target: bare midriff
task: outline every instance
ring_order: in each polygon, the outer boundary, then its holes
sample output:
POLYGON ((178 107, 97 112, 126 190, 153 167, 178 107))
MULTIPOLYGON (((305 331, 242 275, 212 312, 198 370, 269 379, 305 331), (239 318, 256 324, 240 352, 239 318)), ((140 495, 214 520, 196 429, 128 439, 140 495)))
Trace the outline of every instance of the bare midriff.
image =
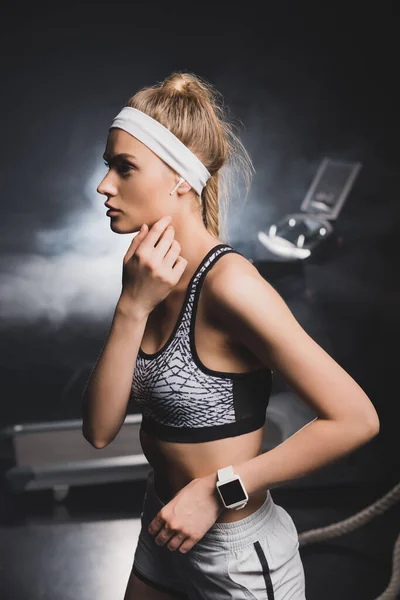
MULTIPOLYGON (((184 487, 193 479, 216 473, 219 468, 244 462, 257 456, 262 452, 263 428, 237 436, 211 441, 195 443, 188 443, 164 441, 140 429, 140 441, 144 455, 154 471, 154 481, 156 493, 163 502, 167 503, 184 487)), ((216 371, 241 373, 259 369, 264 366, 253 353, 239 343, 210 316, 210 311, 202 304, 206 296, 207 282, 211 274, 217 274, 218 262, 205 279, 199 298, 195 323, 195 345, 199 359, 207 367, 216 371)), ((164 301, 149 316, 141 345, 142 351, 152 354, 162 348, 177 321, 184 298, 184 291, 180 294, 176 292, 168 296, 168 308, 164 301)), ((216 522, 230 522, 239 520, 251 514, 261 506, 267 497, 268 488, 251 494, 244 509, 223 509, 216 522)))
MULTIPOLYGON (((166 504, 184 487, 194 479, 214 473, 223 465, 233 465, 244 462, 260 454, 263 435, 263 428, 258 430, 238 436, 212 441, 197 443, 179 443, 162 441, 140 430, 140 439, 144 455, 154 470, 154 478, 155 490, 159 498, 166 504)), ((263 503, 267 494, 267 489, 251 494, 245 507, 239 510, 231 509, 223 509, 216 522, 229 522, 241 519, 257 510, 263 503)))

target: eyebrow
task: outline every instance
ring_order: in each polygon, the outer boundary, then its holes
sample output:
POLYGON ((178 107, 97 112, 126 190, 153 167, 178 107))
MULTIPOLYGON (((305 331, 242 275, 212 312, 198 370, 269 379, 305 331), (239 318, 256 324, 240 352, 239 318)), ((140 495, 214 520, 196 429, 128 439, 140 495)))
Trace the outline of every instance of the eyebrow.
POLYGON ((136 160, 136 157, 133 155, 126 153, 122 153, 113 155, 112 157, 107 157, 109 156, 105 153, 104 153, 102 158, 107 161, 122 160, 126 158, 131 158, 136 160))

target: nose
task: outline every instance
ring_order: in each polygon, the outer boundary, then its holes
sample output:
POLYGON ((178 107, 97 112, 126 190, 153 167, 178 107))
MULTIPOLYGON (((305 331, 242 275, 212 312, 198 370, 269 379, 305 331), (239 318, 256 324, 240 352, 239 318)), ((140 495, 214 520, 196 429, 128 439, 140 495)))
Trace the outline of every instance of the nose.
POLYGON ((100 183, 97 188, 97 192, 103 195, 110 196, 116 195, 117 191, 114 184, 112 183, 112 179, 113 178, 109 177, 110 173, 107 173, 104 177, 100 183))

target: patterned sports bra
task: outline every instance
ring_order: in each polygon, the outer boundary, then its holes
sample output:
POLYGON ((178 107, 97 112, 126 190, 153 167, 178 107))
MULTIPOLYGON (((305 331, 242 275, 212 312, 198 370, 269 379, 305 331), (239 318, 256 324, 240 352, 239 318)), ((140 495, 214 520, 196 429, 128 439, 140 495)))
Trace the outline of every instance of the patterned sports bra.
POLYGON ((209 250, 190 280, 180 314, 169 339, 156 353, 148 354, 139 348, 133 376, 132 399, 142 414, 141 428, 147 433, 154 435, 161 440, 192 443, 215 440, 239 435, 259 429, 264 425, 272 384, 273 372, 268 367, 241 373, 211 370, 201 362, 197 354, 194 339, 194 327, 199 295, 205 276, 219 258, 229 252, 241 253, 226 244, 221 243, 209 250))

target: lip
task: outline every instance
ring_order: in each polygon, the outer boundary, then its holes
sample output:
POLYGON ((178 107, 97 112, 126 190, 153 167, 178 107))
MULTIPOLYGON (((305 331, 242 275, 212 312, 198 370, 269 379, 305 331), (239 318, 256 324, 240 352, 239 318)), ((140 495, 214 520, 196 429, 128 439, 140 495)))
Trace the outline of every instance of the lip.
POLYGON ((115 209, 111 209, 106 212, 106 215, 113 216, 117 215, 117 214, 122 211, 120 211, 115 209))

